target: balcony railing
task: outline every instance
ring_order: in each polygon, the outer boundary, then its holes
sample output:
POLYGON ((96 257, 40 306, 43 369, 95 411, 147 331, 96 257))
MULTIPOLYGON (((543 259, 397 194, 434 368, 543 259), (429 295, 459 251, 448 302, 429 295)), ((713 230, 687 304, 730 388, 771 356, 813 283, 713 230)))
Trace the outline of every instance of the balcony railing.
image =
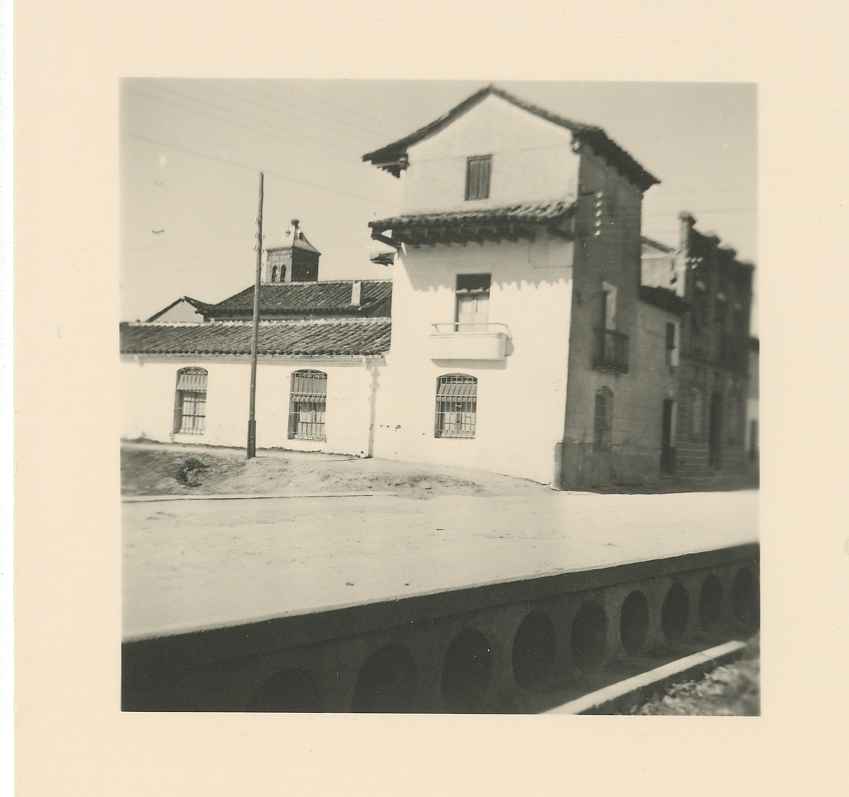
POLYGON ((629 336, 615 330, 596 328, 595 333, 595 343, 593 355, 593 367, 596 369, 624 373, 628 371, 629 336))
POLYGON ((507 356, 507 343, 510 337, 510 331, 506 324, 499 323, 465 322, 442 322, 433 324, 430 336, 431 359, 501 360, 507 356))

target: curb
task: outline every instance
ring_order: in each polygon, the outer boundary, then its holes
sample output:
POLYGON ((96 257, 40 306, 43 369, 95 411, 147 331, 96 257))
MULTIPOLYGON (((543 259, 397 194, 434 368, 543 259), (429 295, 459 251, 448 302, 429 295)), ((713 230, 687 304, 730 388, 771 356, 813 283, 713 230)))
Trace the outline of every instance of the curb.
MULTIPOLYGON (((297 494, 288 493, 270 494, 199 494, 195 495, 171 494, 147 496, 122 496, 122 503, 140 503, 178 501, 249 500, 322 498, 374 497, 377 493, 371 492, 346 492, 344 493, 319 493, 297 494)), ((395 495, 392 493, 379 493, 383 495, 395 495)))
POLYGON ((545 713, 578 715, 593 714, 619 714, 625 706, 636 704, 642 696, 684 676, 699 675, 722 664, 740 657, 747 647, 747 643, 740 641, 730 641, 688 656, 608 686, 556 707, 545 713))

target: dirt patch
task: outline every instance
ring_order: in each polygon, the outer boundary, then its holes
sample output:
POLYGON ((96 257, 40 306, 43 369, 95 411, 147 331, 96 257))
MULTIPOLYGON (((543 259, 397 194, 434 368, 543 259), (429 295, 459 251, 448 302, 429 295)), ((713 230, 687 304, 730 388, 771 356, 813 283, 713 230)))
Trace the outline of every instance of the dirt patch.
POLYGON ((699 679, 674 684, 648 701, 632 709, 631 713, 639 715, 756 716, 760 714, 759 680, 760 674, 759 640, 756 636, 749 644, 747 651, 742 658, 733 663, 719 666, 699 679))
POLYGON ((272 451, 259 453, 255 459, 245 460, 244 451, 233 449, 182 448, 151 444, 123 443, 121 451, 122 493, 127 496, 160 495, 206 495, 239 494, 249 495, 282 493, 301 494, 351 492, 390 492, 398 495, 425 499, 445 495, 523 495, 547 493, 547 486, 519 479, 462 468, 423 465, 376 459, 365 459, 311 453, 272 451))

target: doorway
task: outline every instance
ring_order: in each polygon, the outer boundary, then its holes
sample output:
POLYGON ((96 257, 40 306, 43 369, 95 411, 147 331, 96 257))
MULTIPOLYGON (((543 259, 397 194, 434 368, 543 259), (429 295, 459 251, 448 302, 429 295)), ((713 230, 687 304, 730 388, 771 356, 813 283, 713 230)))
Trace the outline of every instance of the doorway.
POLYGON ((660 461, 661 472, 667 474, 673 473, 675 469, 675 450, 673 444, 673 429, 674 407, 674 400, 668 398, 663 400, 662 417, 661 463, 660 461))
POLYGON ((711 468, 716 469, 721 468, 722 454, 721 446, 722 430, 722 395, 718 392, 714 392, 711 397, 710 407, 709 448, 709 464, 711 468))

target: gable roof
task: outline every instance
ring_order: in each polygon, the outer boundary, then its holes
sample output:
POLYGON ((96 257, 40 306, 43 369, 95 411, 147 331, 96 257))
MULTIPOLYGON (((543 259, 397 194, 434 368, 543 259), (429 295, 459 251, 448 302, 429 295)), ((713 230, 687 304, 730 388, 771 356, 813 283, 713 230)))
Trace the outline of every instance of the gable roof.
MULTIPOLYGON (((391 338, 391 321, 387 318, 352 319, 262 322, 259 327, 258 350, 259 355, 293 356, 378 355, 388 351, 391 338)), ((210 322, 206 323, 159 324, 155 323, 120 323, 120 350, 122 354, 152 355, 239 356, 250 356, 253 325, 249 322, 210 322)))
POLYGON ((603 128, 570 119, 523 100, 492 83, 475 92, 439 118, 403 137, 378 149, 365 154, 362 159, 388 171, 397 177, 403 169, 409 147, 439 132, 489 96, 496 96, 537 117, 569 130, 578 141, 588 143, 597 154, 610 162, 644 191, 661 181, 643 167, 638 161, 606 134, 603 128))
MULTIPOLYGON (((388 316, 392 290, 392 280, 336 280, 322 281, 262 284, 260 288, 260 314, 367 316, 377 314, 388 316), (351 305, 354 282, 361 282, 360 301, 358 305, 351 305)), ((251 286, 218 303, 205 306, 204 315, 213 318, 234 315, 252 316, 253 306, 254 286, 251 286)))

